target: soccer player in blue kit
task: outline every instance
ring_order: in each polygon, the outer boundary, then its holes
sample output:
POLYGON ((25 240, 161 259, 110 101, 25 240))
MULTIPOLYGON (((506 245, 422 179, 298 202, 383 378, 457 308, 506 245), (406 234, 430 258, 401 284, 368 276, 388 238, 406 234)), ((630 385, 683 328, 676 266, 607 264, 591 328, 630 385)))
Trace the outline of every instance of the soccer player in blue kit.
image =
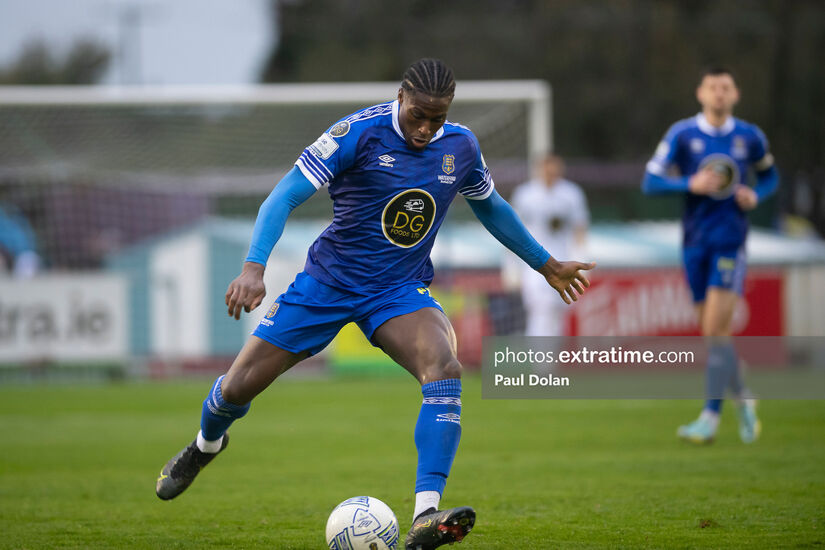
POLYGON ((297 362, 324 349, 346 323, 356 322, 368 339, 416 378, 422 386, 423 401, 414 434, 418 457, 414 520, 405 542, 405 548, 424 550, 461 540, 475 524, 475 511, 468 506, 439 511, 438 507, 461 435, 461 366, 457 359, 455 335, 449 321, 427 288, 434 275, 430 254, 437 231, 457 193, 467 198, 476 216, 497 239, 543 275, 566 303, 574 302, 590 283, 581 271, 591 269, 595 264, 557 261, 532 238, 509 205, 497 193, 475 137, 469 129, 446 119, 456 86, 451 69, 438 59, 421 59, 406 69, 396 101, 365 108, 335 123, 304 151, 291 169, 260 207, 247 257, 240 275, 229 285, 225 298, 231 317, 256 308, 264 299, 263 271, 271 251, 280 236, 289 213, 319 189, 326 186, 333 201, 334 220, 310 247, 304 271, 274 302, 225 375, 218 377, 203 404, 201 426, 196 439, 167 463, 157 481, 156 492, 162 500, 174 498, 189 486, 200 470, 227 446, 229 424, 247 414, 252 399, 297 362))
POLYGON ((742 381, 737 354, 730 340, 734 310, 743 290, 746 267, 745 244, 748 226, 746 214, 775 191, 778 184, 778 174, 764 134, 757 126, 731 116, 740 96, 732 73, 724 68, 713 68, 704 72, 695 94, 703 111, 694 117, 680 121, 671 126, 647 166, 642 188, 647 194, 680 193, 686 195, 683 222, 683 260, 688 283, 696 306, 702 334, 710 339, 705 404, 698 420, 678 428, 677 436, 694 443, 711 443, 715 437, 725 390, 729 389, 737 400, 740 423, 740 438, 748 444, 758 439, 761 428, 755 409, 755 401, 748 398, 742 381), (746 176, 751 168, 756 174, 754 187, 746 185, 746 176))

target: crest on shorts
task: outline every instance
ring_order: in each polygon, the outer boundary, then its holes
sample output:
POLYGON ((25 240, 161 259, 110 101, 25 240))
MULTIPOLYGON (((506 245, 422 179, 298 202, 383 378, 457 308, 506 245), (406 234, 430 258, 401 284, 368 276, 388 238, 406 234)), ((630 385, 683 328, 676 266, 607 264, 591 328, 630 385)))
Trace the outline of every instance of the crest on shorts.
POLYGON ((278 310, 280 305, 278 302, 274 302, 269 310, 266 315, 266 318, 271 318, 276 314, 278 310))
POLYGON ((446 154, 443 156, 442 169, 444 173, 449 174, 453 173, 455 169, 455 156, 451 154, 446 154))
POLYGON ((346 121, 341 121, 334 125, 329 131, 330 135, 336 138, 341 137, 347 134, 350 128, 350 124, 346 121))

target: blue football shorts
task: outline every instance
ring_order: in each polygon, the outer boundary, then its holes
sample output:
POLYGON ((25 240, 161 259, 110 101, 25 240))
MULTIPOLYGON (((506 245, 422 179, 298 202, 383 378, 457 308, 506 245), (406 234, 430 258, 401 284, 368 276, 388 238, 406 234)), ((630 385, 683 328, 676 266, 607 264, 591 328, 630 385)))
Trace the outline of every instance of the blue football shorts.
POLYGON ((704 302, 708 287, 717 287, 733 291, 740 295, 743 293, 746 270, 746 261, 745 244, 734 247, 686 246, 683 251, 683 259, 686 276, 695 303, 704 302))
POLYGON ((376 329, 389 319, 428 307, 434 307, 444 312, 439 303, 431 296, 426 284, 419 281, 404 283, 388 289, 363 293, 357 293, 324 284, 305 272, 300 272, 287 290, 277 298, 252 334, 290 352, 299 353, 308 350, 312 356, 324 349, 347 323, 355 322, 370 342, 376 329))

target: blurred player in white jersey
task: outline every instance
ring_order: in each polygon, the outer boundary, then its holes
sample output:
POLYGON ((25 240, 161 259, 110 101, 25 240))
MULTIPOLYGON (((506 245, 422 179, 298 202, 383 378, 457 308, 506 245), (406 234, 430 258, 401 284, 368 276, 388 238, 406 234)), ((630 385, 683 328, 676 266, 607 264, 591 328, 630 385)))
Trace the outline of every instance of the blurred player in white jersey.
MULTIPOLYGON (((589 212, 585 195, 578 185, 564 178, 565 164, 559 156, 548 153, 537 162, 537 177, 522 184, 515 191, 511 200, 512 205, 536 240, 559 257, 568 258, 585 251, 589 222, 589 212)), ((526 336, 563 336, 564 309, 558 306, 558 295, 541 276, 522 266, 513 255, 511 262, 516 271, 520 283, 523 303, 527 313, 526 336)))

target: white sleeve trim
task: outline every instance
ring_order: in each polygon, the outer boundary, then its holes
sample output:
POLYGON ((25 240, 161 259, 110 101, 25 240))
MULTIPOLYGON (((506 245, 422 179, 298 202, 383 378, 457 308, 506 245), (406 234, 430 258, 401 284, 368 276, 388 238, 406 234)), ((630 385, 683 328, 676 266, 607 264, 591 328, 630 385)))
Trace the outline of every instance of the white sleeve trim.
POLYGON ((295 163, 301 172, 313 185, 317 190, 323 188, 324 183, 319 181, 315 175, 306 167, 302 159, 299 158, 295 163))
POLYGON ((492 193, 494 189, 494 183, 491 179, 489 186, 483 195, 478 195, 470 196, 466 195, 462 195, 467 199, 472 200, 483 200, 489 197, 492 193))

